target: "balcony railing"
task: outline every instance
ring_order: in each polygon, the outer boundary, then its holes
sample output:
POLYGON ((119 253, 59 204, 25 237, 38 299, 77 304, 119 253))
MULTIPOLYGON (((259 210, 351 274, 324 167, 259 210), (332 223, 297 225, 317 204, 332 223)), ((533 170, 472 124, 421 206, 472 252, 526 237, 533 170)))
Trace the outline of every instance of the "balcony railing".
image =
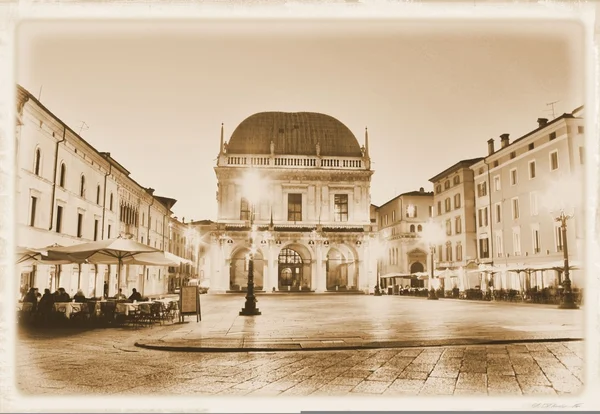
POLYGON ((354 169, 364 169, 364 164, 362 158, 350 157, 338 157, 334 158, 307 156, 276 156, 272 157, 268 156, 232 155, 226 157, 226 165, 231 166, 275 167, 309 168, 354 169))

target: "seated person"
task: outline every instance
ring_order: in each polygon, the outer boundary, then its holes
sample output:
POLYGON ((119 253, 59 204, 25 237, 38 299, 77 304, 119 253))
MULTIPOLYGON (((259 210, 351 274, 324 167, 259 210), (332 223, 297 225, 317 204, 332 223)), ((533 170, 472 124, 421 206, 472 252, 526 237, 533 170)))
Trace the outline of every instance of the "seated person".
POLYGON ((74 294, 73 299, 75 299, 75 302, 81 303, 85 302, 85 296, 82 290, 80 288, 75 295, 74 294))
POLYGON ((32 311, 36 311, 38 302, 35 290, 34 288, 30 288, 29 290, 24 297, 23 300, 24 303, 32 303, 32 311))
POLYGON ((58 297, 57 302, 67 302, 71 301, 70 295, 66 292, 64 288, 60 287, 58 291, 59 293, 58 297))
POLYGON ((142 297, 140 293, 138 292, 137 292, 136 288, 133 288, 132 291, 132 293, 128 299, 131 301, 141 301, 142 297))
POLYGON ((51 294, 50 289, 45 289, 42 297, 39 302, 38 306, 38 310, 43 313, 47 313, 51 311, 54 303, 54 296, 55 295, 51 294))
POLYGON ((126 299, 126 296, 123 294, 122 289, 119 289, 118 293, 113 297, 116 299, 126 299))

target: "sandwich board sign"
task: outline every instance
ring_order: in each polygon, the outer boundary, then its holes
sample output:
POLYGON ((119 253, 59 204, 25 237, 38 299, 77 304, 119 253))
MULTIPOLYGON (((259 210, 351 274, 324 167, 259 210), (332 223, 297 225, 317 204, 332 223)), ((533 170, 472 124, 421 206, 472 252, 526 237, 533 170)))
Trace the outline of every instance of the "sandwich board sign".
POLYGON ((201 320, 200 299, 199 293, 198 286, 182 286, 180 292, 179 304, 180 308, 180 321, 183 322, 185 316, 193 315, 197 315, 197 322, 201 320))

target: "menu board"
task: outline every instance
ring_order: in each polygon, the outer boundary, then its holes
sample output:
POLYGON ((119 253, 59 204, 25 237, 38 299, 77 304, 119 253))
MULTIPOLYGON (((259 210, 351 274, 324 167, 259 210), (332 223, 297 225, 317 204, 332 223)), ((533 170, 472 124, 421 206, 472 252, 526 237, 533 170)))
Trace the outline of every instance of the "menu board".
POLYGON ((180 319, 183 320, 183 317, 189 315, 197 315, 197 321, 201 320, 200 305, 200 300, 199 291, 197 286, 183 286, 180 291, 180 319))

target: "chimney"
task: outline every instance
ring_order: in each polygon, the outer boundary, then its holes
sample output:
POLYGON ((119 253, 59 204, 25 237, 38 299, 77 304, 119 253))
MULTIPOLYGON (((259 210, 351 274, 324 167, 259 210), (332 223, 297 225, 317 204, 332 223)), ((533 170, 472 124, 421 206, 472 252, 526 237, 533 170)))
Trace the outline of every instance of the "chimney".
POLYGON ((507 133, 500 135, 501 141, 501 148, 504 148, 508 146, 509 144, 509 134, 507 133))
POLYGON ((150 193, 148 194, 153 195, 155 190, 152 188, 148 188, 146 189, 147 193, 150 193))
POLYGON ((546 118, 538 118, 537 120, 539 127, 540 128, 545 127, 547 125, 548 121, 548 119, 546 118))
POLYGON ((488 145, 488 155, 492 155, 494 152, 494 139, 492 138, 487 141, 488 145))
POLYGON ((424 188, 422 187, 420 187, 419 191, 420 193, 424 193, 424 188))

